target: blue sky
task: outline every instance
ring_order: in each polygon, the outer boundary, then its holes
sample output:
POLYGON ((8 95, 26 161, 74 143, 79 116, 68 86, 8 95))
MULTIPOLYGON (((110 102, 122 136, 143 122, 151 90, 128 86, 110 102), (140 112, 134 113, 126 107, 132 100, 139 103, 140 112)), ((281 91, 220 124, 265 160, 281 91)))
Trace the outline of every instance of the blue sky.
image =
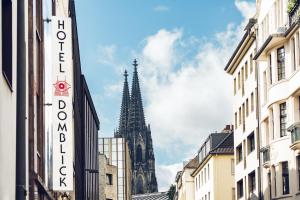
POLYGON ((156 160, 156 168, 160 190, 165 190, 175 178, 174 174, 181 166, 182 161, 192 157, 196 152, 202 141, 212 132, 221 130, 225 125, 231 122, 231 87, 230 78, 222 71, 226 63, 241 35, 243 26, 248 17, 253 15, 254 5, 253 1, 229 0, 186 0, 129 0, 125 1, 109 0, 90 0, 88 1, 76 1, 77 21, 79 35, 81 62, 101 123, 100 136, 112 136, 114 130, 118 125, 124 69, 128 69, 130 84, 132 76, 132 59, 137 58, 140 64, 139 68, 143 98, 147 123, 151 123, 156 160))

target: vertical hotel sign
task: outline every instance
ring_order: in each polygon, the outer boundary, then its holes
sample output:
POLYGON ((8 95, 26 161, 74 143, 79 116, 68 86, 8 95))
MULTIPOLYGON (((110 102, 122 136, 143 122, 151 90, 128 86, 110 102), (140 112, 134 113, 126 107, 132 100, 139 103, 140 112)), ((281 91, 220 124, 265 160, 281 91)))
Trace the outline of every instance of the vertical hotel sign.
POLYGON ((52 64, 53 62, 52 71, 52 76, 53 84, 52 97, 53 101, 52 105, 53 139, 53 191, 73 191, 73 111, 72 103, 73 99, 73 74, 72 51, 71 19, 67 17, 52 17, 52 64))

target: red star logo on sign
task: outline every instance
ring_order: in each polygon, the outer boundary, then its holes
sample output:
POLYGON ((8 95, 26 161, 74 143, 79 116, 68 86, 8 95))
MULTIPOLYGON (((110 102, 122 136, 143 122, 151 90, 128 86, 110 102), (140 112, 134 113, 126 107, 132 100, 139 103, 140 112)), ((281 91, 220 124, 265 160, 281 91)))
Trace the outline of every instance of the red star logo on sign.
POLYGON ((54 84, 53 84, 55 88, 54 96, 69 96, 69 92, 68 91, 71 87, 70 88, 70 84, 69 84, 65 81, 60 81, 56 80, 58 81, 54 84))

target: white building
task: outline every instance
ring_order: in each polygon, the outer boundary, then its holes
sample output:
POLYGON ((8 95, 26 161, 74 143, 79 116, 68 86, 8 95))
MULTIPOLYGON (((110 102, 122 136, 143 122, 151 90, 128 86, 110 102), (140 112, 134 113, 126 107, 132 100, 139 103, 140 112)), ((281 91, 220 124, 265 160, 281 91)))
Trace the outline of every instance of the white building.
POLYGON ((0 146, 0 194, 1 199, 6 200, 15 199, 15 185, 16 177, 15 173, 16 163, 16 99, 17 79, 16 81, 17 67, 17 1, 2 0, 1 5, 0 30, 1 34, 0 45, 0 67, 1 71, 0 78, 0 146))
POLYGON ((246 199, 254 197, 259 197, 260 190, 259 181, 260 176, 259 163, 259 139, 257 99, 257 88, 258 84, 257 77, 257 67, 256 63, 253 59, 256 54, 256 36, 255 27, 256 19, 250 19, 246 27, 246 32, 225 68, 225 71, 232 76, 232 81, 234 88, 233 94, 234 94, 233 110, 234 132, 235 162, 235 171, 236 193, 237 199, 246 199))
POLYGON ((259 118, 261 139, 262 161, 262 189, 265 200, 274 199, 300 199, 299 193, 300 189, 300 166, 299 147, 298 143, 300 138, 299 129, 299 123, 300 117, 299 113, 300 77, 300 65, 299 21, 298 17, 299 1, 277 0, 257 1, 257 19, 258 27, 257 54, 254 56, 258 63, 259 97, 259 105, 260 113, 259 118))

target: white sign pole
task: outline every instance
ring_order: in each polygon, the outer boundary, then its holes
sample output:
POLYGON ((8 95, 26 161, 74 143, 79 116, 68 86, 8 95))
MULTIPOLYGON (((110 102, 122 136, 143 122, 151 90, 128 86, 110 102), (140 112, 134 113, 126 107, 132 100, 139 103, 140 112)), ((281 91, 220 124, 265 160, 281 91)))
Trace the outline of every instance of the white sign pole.
POLYGON ((53 134, 53 191, 73 191, 73 134, 73 107, 72 103, 73 97, 73 74, 72 51, 72 42, 71 19, 67 17, 52 17, 52 61, 53 67, 52 71, 53 89, 52 93, 53 97, 52 110, 53 134))

